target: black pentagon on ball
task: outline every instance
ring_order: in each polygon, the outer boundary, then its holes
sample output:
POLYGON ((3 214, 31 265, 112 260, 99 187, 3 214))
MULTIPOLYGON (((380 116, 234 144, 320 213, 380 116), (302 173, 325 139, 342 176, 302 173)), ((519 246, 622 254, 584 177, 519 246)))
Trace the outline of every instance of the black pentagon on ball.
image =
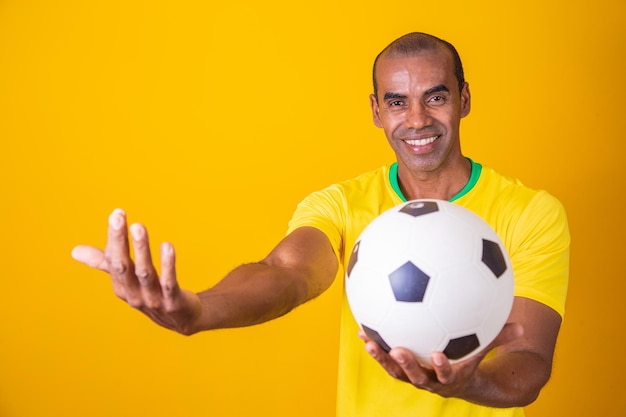
POLYGON ((485 239, 483 240, 482 262, 492 271, 494 275, 498 278, 507 270, 507 266, 504 255, 498 243, 485 239))
POLYGON ((439 208, 436 202, 432 201, 412 201, 404 205, 399 211, 400 212, 416 217, 435 212, 439 211, 439 208))
POLYGON ((388 352, 392 349, 391 348, 383 339, 378 332, 364 325, 360 325, 365 333, 371 340, 376 342, 379 346, 387 352, 388 352))
POLYGON ((476 334, 469 335, 453 339, 451 339, 446 347, 443 352, 449 359, 454 360, 459 359, 467 355, 473 351, 481 345, 476 334))
POLYGON ((406 302, 422 302, 427 288, 430 277, 411 262, 407 262, 397 269, 389 274, 389 281, 396 300, 406 302))
POLYGON ((347 267, 347 277, 349 278, 352 271, 358 260, 358 254, 360 245, 360 241, 355 244, 355 245, 351 254, 347 267))

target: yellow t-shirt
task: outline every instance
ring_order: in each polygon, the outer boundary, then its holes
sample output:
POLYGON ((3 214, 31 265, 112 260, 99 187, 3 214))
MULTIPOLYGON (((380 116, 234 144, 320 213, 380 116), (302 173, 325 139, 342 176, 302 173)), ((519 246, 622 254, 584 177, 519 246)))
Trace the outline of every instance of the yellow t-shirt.
MULTIPOLYGON (((475 212, 494 228, 506 247, 511 259, 515 281, 515 295, 530 298, 549 306, 563 316, 564 312, 569 270, 569 233, 565 212, 559 201, 546 192, 530 189, 517 180, 509 178, 472 161, 472 172, 469 182, 451 201, 475 212)), ((499 409, 480 406, 455 398, 446 399, 391 378, 381 366, 365 352, 362 341, 357 337, 358 327, 351 313, 344 293, 342 306, 338 380, 337 417, 419 416, 456 417, 519 417, 524 415, 522 408, 499 409)), ((289 224, 289 232, 303 226, 317 227, 328 236, 341 265, 338 277, 343 280, 343 269, 362 230, 380 213, 405 201, 397 182, 397 164, 393 164, 311 194, 299 204, 289 224)))

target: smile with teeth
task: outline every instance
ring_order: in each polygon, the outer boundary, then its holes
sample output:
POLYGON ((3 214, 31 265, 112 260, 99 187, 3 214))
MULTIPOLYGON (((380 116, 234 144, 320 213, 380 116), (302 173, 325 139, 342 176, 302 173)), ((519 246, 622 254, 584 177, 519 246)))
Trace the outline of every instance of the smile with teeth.
POLYGON ((437 135, 438 136, 433 136, 428 138, 420 139, 409 140, 409 139, 405 140, 405 143, 412 146, 424 146, 434 142, 439 136, 437 135))

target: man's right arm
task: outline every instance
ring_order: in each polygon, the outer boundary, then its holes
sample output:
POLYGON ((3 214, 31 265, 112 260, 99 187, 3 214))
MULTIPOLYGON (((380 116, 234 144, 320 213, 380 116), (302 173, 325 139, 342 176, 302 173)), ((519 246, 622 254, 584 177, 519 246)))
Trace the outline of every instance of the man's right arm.
POLYGON ((338 262, 328 238, 318 229, 307 227, 296 229, 282 240, 266 258, 257 263, 246 264, 236 268, 213 287, 197 294, 181 288, 176 277, 174 249, 170 243, 161 244, 161 276, 157 275, 153 262, 146 229, 140 224, 127 225, 125 213, 116 209, 109 217, 109 223, 107 244, 104 251, 90 246, 78 246, 71 252, 75 259, 97 269, 107 272, 111 278, 115 294, 131 306, 141 311, 159 325, 187 335, 205 330, 254 325, 282 316, 299 305, 319 295, 330 286, 337 272, 338 262), (130 255, 131 241, 135 255, 134 261, 130 255))

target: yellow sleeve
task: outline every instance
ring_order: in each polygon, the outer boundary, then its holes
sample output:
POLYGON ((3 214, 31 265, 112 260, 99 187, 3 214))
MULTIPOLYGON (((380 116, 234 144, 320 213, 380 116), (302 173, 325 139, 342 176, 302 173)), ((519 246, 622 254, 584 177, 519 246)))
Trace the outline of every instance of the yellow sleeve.
POLYGON ((288 225, 287 235, 299 227, 309 226, 317 228, 323 232, 329 239, 337 257, 340 261, 343 248, 343 239, 346 220, 346 204, 345 197, 338 185, 333 185, 323 190, 315 192, 307 196, 303 201, 299 203, 288 225))
POLYGON ((510 254, 516 282, 515 295, 532 299, 540 302, 552 308, 563 317, 565 310, 565 304, 568 285, 569 271, 569 259, 570 237, 565 210, 558 200, 546 192, 541 191, 535 196, 519 219, 516 226, 518 236, 522 236, 518 241, 510 254))

